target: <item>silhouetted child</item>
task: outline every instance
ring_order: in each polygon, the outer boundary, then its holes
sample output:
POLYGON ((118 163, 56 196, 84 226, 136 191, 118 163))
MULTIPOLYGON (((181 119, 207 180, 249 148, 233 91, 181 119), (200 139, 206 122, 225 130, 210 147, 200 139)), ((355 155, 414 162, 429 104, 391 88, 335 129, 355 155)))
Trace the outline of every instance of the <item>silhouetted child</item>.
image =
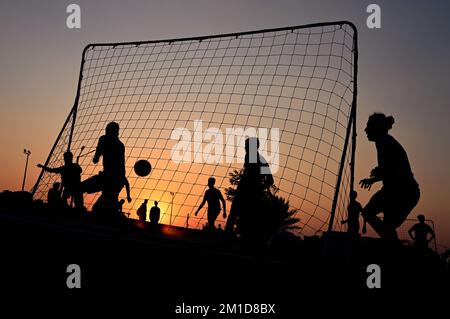
POLYGON ((435 234, 433 230, 429 225, 425 223, 425 218, 423 214, 416 216, 420 223, 417 223, 411 227, 408 232, 409 236, 414 240, 414 247, 421 250, 427 250, 429 242, 435 238, 435 234), (428 234, 430 236, 428 239, 428 234))
MULTIPOLYGON (((358 235, 359 233, 359 229, 360 225, 359 220, 360 213, 361 213, 363 208, 362 207, 360 203, 356 200, 357 196, 358 195, 356 191, 351 191, 350 196, 350 201, 348 206, 347 209, 348 214, 347 219, 342 221, 341 224, 347 224, 347 232, 350 234, 354 235, 358 235)), ((364 235, 366 232, 366 222, 364 221, 362 232, 364 235)))
POLYGON ((47 202, 50 210, 56 211, 57 210, 62 208, 62 200, 61 196, 62 194, 60 185, 62 185, 58 182, 55 182, 52 187, 48 192, 47 202))
POLYGON ((146 221, 147 209, 147 205, 148 199, 145 199, 142 205, 138 208, 137 213, 138 216, 140 221, 146 221))
POLYGON ((93 158, 93 163, 97 164, 101 156, 103 159, 103 188, 102 190, 104 211, 117 211, 118 197, 120 192, 124 185, 125 173, 125 146, 119 139, 119 125, 115 122, 110 122, 106 127, 105 134, 99 138, 95 154, 93 158))
POLYGON ((73 162, 73 154, 69 151, 64 154, 64 165, 60 167, 56 168, 50 168, 43 165, 39 163, 37 166, 50 173, 60 174, 62 183, 63 191, 62 195, 63 203, 67 203, 67 199, 71 197, 73 198, 76 210, 83 211, 84 208, 83 203, 83 196, 81 190, 81 175, 82 171, 81 167, 77 164, 73 162))
POLYGON ((208 180, 208 185, 209 189, 205 191, 204 197, 202 202, 199 207, 195 213, 195 216, 197 216, 198 212, 202 209, 206 202, 208 203, 208 210, 207 214, 209 229, 214 229, 215 228, 214 224, 219 214, 221 209, 220 202, 222 202, 223 210, 223 218, 226 218, 226 203, 220 190, 214 187, 215 183, 215 178, 211 177, 208 180))
POLYGON ((158 202, 156 201, 155 200, 154 205, 150 210, 149 216, 151 224, 158 224, 160 217, 160 209, 158 206, 158 202))

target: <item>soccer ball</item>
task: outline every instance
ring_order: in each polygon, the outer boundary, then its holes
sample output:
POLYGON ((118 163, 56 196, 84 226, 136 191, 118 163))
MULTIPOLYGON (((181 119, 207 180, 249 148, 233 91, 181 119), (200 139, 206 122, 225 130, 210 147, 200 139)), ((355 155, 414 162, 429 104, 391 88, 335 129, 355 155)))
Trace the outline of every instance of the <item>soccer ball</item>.
POLYGON ((152 168, 150 163, 149 162, 149 161, 143 159, 137 161, 134 166, 134 170, 137 175, 141 177, 144 177, 150 174, 152 168))

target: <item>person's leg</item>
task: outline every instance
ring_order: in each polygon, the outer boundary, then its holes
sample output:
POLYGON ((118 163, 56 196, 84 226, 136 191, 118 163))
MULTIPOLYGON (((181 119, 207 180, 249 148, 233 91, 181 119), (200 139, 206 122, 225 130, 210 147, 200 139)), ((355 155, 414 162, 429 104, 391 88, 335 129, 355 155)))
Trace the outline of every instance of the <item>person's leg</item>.
POLYGON ((83 193, 82 195, 81 191, 74 191, 73 196, 75 207, 80 213, 83 212, 84 208, 83 193))
POLYGON ((384 234, 384 229, 383 220, 378 217, 377 215, 384 211, 384 203, 385 197, 383 189, 373 195, 367 204, 362 211, 362 215, 365 219, 368 224, 382 237, 384 234))
POLYGON ((207 212, 208 218, 208 224, 210 228, 211 229, 215 229, 215 222, 219 214, 219 211, 213 209, 209 209, 208 207, 208 214, 207 212))
POLYGON ((416 187, 411 187, 407 188, 405 187, 401 193, 392 191, 386 195, 386 208, 384 214, 385 227, 386 237, 390 238, 394 240, 398 240, 396 229, 402 225, 412 210, 417 204, 420 197, 420 190, 416 187))
POLYGON ((233 232, 237 217, 239 203, 239 199, 235 198, 234 199, 232 203, 225 227, 225 231, 230 232, 230 233, 233 232))

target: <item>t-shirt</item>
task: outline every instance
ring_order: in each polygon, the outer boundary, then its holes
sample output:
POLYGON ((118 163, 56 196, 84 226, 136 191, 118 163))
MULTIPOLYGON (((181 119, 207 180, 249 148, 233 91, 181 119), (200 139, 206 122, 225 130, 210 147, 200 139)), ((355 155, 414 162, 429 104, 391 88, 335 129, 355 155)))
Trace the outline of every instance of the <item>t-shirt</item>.
POLYGON ((350 201, 349 205, 348 206, 348 217, 351 218, 359 217, 359 214, 362 210, 363 209, 361 205, 358 201, 350 201))
POLYGON ((160 215, 160 208, 156 206, 153 206, 150 210, 150 216, 152 217, 156 217, 160 215))
POLYGON ((119 177, 125 176, 125 148, 123 143, 116 137, 104 135, 99 138, 99 139, 96 151, 96 157, 103 156, 103 164, 105 177, 107 178, 111 176, 121 176, 119 177))
POLYGON ((257 152, 256 162, 251 162, 248 154, 246 154, 243 175, 242 173, 240 184, 239 182, 240 188, 247 188, 252 189, 256 192, 261 191, 269 187, 273 184, 273 177, 270 171, 270 167, 264 157, 257 152))
POLYGON ((216 211, 220 210, 220 200, 223 199, 222 193, 218 189, 214 188, 209 188, 211 189, 206 190, 205 194, 205 198, 208 204, 208 210, 212 210, 216 211))
POLYGON ((424 223, 416 223, 411 229, 415 234, 415 240, 418 241, 427 241, 427 235, 432 234, 433 234, 433 232, 432 228, 428 225, 424 223))
POLYGON ((416 184, 406 152, 399 142, 395 140, 395 138, 388 134, 386 134, 376 142, 379 174, 383 182, 383 185, 397 187, 406 184, 416 184))
POLYGON ((78 164, 74 163, 70 163, 55 169, 55 172, 61 174, 61 178, 62 184, 67 191, 74 190, 79 188, 81 183, 81 176, 82 170, 80 166, 78 164))
POLYGON ((138 209, 137 212, 137 216, 138 214, 139 219, 144 221, 146 220, 147 206, 146 204, 142 204, 138 209))

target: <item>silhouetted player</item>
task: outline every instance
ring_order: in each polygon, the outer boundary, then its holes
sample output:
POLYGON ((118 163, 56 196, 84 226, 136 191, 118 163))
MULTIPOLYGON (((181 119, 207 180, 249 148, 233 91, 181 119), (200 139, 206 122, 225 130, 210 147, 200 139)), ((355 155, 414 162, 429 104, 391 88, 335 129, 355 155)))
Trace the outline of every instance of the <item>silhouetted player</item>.
POLYGON ((204 197, 202 202, 199 207, 195 213, 195 216, 197 216, 198 212, 202 209, 206 202, 208 203, 208 210, 207 214, 208 220, 208 226, 211 230, 215 228, 214 224, 219 214, 221 209, 220 202, 222 202, 223 210, 223 218, 226 218, 226 203, 220 190, 214 187, 215 183, 215 178, 211 177, 208 180, 208 185, 209 189, 205 191, 204 197))
POLYGON ((138 216, 140 221, 146 221, 147 209, 147 205, 148 199, 145 199, 144 201, 139 208, 138 207, 137 214, 138 216))
POLYGON ((110 122, 106 127, 105 134, 99 138, 93 161, 96 165, 101 157, 103 157, 103 188, 102 192, 103 198, 103 209, 106 211, 117 211, 118 196, 125 183, 125 148, 123 143, 119 139, 119 125, 115 122, 110 122))
POLYGON ((50 168, 43 165, 39 163, 37 166, 50 173, 60 174, 62 183, 63 190, 62 197, 63 203, 67 203, 67 199, 71 197, 73 198, 76 209, 80 211, 84 210, 83 201, 83 196, 81 190, 81 175, 82 171, 81 167, 77 164, 73 162, 73 154, 69 151, 64 154, 64 165, 60 167, 56 168, 50 168))
POLYGON ((427 249, 428 247, 429 242, 433 240, 435 238, 435 234, 433 230, 429 225, 425 223, 425 219, 424 215, 418 215, 417 218, 419 221, 419 223, 417 223, 411 227, 408 232, 409 236, 414 240, 414 247, 423 250, 427 249), (427 236, 430 235, 430 237, 427 236))
POLYGON ((257 219, 256 215, 260 209, 259 207, 262 202, 264 192, 270 188, 274 182, 268 163, 258 151, 260 144, 258 138, 251 137, 245 140, 245 157, 244 168, 238 185, 235 194, 226 225, 225 230, 229 232, 233 231, 236 220, 239 216, 241 227, 241 231, 245 232, 251 228, 250 224, 257 219))
POLYGON ((156 201, 154 201, 154 205, 150 210, 149 216, 150 220, 150 223, 154 224, 158 224, 160 217, 160 209, 158 206, 158 202, 156 201))
MULTIPOLYGON (((359 220, 360 213, 361 213, 363 209, 360 203, 356 200, 357 196, 357 192, 355 191, 351 191, 350 196, 350 200, 349 204, 347 208, 348 215, 347 220, 343 220, 340 224, 347 224, 347 232, 350 234, 354 235, 358 235, 359 233, 359 229, 360 225, 359 220)), ((364 219, 364 223, 362 231, 364 235, 366 232, 366 223, 364 219)))
POLYGON ((378 162, 378 166, 371 171, 371 177, 359 181, 362 188, 370 189, 372 184, 379 181, 383 181, 383 187, 378 192, 374 194, 365 207, 362 214, 365 219, 381 237, 390 240, 398 241, 396 229, 403 223, 411 211, 416 205, 420 197, 420 192, 418 184, 413 175, 407 155, 401 144, 394 139, 388 132, 392 127, 395 119, 391 116, 387 117, 381 113, 375 113, 369 117, 365 131, 369 141, 375 142, 377 151, 378 162), (377 215, 383 211, 384 218, 382 221, 377 215))

